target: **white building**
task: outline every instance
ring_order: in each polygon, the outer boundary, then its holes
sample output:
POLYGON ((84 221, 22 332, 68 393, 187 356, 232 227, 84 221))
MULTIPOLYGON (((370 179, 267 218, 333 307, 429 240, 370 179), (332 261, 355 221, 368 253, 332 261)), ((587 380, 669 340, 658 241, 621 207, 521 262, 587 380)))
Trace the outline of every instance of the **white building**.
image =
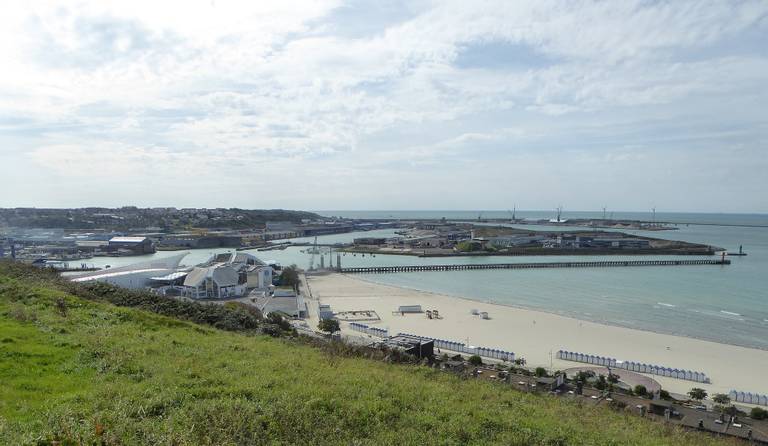
POLYGON ((182 295, 193 298, 226 298, 243 296, 246 291, 246 284, 240 282, 240 275, 236 269, 229 265, 216 265, 208 267, 196 267, 187 275, 183 283, 184 289, 182 295))
POLYGON ((228 252, 215 255, 206 263, 193 269, 184 280, 182 295, 193 298, 228 298, 244 296, 251 290, 268 290, 272 285, 272 267, 266 264, 256 257, 248 253, 236 252, 232 253, 228 252))
POLYGON ((155 259, 126 266, 106 269, 72 276, 71 281, 80 283, 97 281, 110 283, 121 287, 137 289, 146 287, 150 285, 150 278, 170 274, 176 271, 181 261, 188 253, 185 253, 159 259, 155 259))

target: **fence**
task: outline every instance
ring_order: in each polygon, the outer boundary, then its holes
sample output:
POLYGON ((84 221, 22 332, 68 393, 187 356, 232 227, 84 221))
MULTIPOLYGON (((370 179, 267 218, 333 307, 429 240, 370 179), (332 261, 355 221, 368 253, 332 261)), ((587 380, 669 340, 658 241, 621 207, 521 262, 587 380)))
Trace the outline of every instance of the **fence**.
POLYGON ((588 354, 561 350, 557 352, 557 359, 592 364, 631 371, 691 381, 702 383, 709 383, 710 380, 705 373, 701 372, 671 368, 661 366, 630 361, 624 361, 613 358, 597 356, 588 354))
MULTIPOLYGON (((464 353, 483 357, 508 361, 514 361, 515 357, 514 353, 498 349, 469 346, 463 343, 452 341, 405 333, 398 333, 398 335, 409 336, 433 341, 435 347, 460 353, 464 353)), ((353 322, 349 324, 350 328, 355 331, 383 338, 388 338, 389 334, 388 330, 353 322)))
POLYGON ((732 401, 765 406, 768 406, 768 396, 754 393, 731 390, 729 396, 732 401))

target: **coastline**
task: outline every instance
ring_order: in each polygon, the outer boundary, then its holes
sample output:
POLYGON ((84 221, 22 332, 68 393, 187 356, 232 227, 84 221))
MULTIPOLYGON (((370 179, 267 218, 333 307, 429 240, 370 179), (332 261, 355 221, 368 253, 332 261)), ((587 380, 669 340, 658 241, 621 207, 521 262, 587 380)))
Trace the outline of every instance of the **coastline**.
POLYGON ((548 314, 582 322, 588 322, 601 325, 663 335, 684 338, 712 343, 720 345, 736 347, 768 352, 768 348, 763 348, 758 346, 744 345, 733 343, 723 342, 713 339, 700 338, 684 334, 632 327, 618 323, 613 323, 610 321, 586 318, 580 318, 568 313, 559 313, 542 309, 507 303, 498 302, 491 300, 482 301, 464 296, 447 293, 442 293, 430 291, 404 285, 392 285, 378 282, 368 279, 361 275, 355 275, 353 279, 376 285, 389 286, 421 293, 452 298, 459 299, 475 303, 481 303, 504 307, 525 311, 548 314))
MULTIPOLYGON (((330 304, 333 311, 376 310, 382 321, 366 324, 389 329, 391 333, 403 332, 454 340, 480 346, 514 351, 518 357, 524 357, 530 366, 542 366, 560 370, 585 365, 580 363, 558 360, 554 354, 560 349, 703 372, 713 380, 710 385, 670 378, 653 376, 665 389, 682 395, 693 387, 702 387, 711 393, 727 393, 731 390, 768 393, 768 382, 762 379, 764 371, 768 369, 768 351, 687 337, 654 332, 578 319, 568 316, 509 305, 480 301, 467 298, 377 283, 363 278, 340 274, 307 276, 314 298, 325 304, 330 304), (425 314, 393 315, 398 305, 422 305, 423 309, 438 309, 443 317, 439 320, 426 319, 425 314), (489 312, 490 320, 484 320, 469 313, 474 309, 489 312)), ((348 323, 342 322, 342 330, 350 334, 348 323)))

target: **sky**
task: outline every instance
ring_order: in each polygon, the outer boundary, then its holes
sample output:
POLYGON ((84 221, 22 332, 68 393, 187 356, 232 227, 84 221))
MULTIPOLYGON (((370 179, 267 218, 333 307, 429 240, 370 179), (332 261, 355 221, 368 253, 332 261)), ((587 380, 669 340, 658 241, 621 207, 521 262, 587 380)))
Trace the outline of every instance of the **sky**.
POLYGON ((768 213, 768 1, 419 1, 146 1, 119 2, 5 2, 0 19, 0 207, 158 206, 323 209, 552 209, 560 205, 573 210, 639 210, 768 213))

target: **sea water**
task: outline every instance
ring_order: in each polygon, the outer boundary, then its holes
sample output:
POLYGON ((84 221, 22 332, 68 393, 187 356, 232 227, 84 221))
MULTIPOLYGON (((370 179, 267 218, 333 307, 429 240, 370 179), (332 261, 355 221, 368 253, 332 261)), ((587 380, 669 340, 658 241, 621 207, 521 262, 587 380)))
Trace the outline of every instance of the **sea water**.
MULTIPOLYGON (((656 213, 656 220, 679 222, 677 231, 624 231, 635 234, 714 245, 735 252, 743 244, 747 257, 730 257, 731 265, 606 268, 584 268, 423 272, 365 275, 366 279, 381 283, 554 313, 585 320, 768 350, 768 215, 710 214, 680 214, 656 213)), ((428 264, 538 262, 604 260, 606 256, 516 256, 429 258, 393 255, 347 254, 341 256, 343 266, 411 265, 428 264)), ((321 211, 323 215, 362 218, 418 218, 477 219, 478 212, 448 211, 321 211)), ((264 260, 275 260, 283 265, 295 264, 306 269, 312 256, 305 247, 292 247, 281 251, 252 252, 264 260)), ((97 266, 117 266, 177 254, 173 252, 159 252, 151 256, 93 259, 97 266)), ((205 261, 214 253, 226 250, 190 250, 183 263, 192 265, 205 261)), ((328 244, 351 241, 362 233, 346 233, 318 237, 318 243, 328 244)), ((651 220, 651 213, 615 213, 614 218, 651 220)), ((516 212, 518 218, 554 218, 545 212, 516 212)), ((676 256, 610 256, 611 260, 628 259, 668 259, 676 256)), ((563 218, 599 218, 603 213, 566 213, 563 218)), ((394 236, 394 230, 365 231, 364 236, 394 236)), ((510 218, 510 213, 498 212, 483 212, 483 218, 510 218)), ((324 258, 326 266, 337 258, 335 253, 324 258)), ((550 229, 542 226, 529 226, 533 229, 550 229)), ((319 255, 314 255, 315 265, 319 264, 319 255)), ((312 243, 314 237, 299 240, 312 243)), ((556 227, 561 231, 579 229, 556 227)))

